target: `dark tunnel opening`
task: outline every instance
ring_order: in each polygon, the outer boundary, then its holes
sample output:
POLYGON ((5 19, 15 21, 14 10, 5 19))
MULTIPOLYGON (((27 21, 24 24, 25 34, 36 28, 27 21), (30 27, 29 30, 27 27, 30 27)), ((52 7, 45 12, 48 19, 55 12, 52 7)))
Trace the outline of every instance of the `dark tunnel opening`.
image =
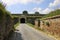
POLYGON ((20 21, 20 23, 25 23, 25 18, 21 18, 20 21))

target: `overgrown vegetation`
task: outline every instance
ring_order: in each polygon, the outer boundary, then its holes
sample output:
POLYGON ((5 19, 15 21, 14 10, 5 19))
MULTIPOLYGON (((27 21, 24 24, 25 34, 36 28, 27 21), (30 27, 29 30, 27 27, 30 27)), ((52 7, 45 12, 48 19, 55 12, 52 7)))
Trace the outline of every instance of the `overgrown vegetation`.
POLYGON ((48 21, 46 22, 45 23, 49 28, 50 25, 48 21))
POLYGON ((5 9, 5 7, 1 2, 0 5, 0 31, 1 29, 0 34, 0 40, 3 40, 5 37, 5 40, 8 35, 9 35, 10 31, 11 31, 15 28, 13 27, 16 26, 17 26, 18 20, 16 21, 14 18, 16 17, 12 17, 11 13, 5 9), (17 25, 15 25, 15 24, 16 24, 17 25))
POLYGON ((60 9, 56 9, 58 10, 52 11, 48 14, 41 18, 53 17, 52 16, 60 15, 60 9))
POLYGON ((30 23, 26 23, 32 27, 34 27, 34 25, 30 23))

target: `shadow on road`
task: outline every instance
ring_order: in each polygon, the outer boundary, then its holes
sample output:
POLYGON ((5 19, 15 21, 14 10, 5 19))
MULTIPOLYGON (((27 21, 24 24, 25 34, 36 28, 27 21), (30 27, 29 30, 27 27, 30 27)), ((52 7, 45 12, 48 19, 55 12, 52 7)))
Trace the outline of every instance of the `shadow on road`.
POLYGON ((23 40, 22 37, 21 33, 15 32, 11 32, 13 33, 10 33, 8 40, 23 40))

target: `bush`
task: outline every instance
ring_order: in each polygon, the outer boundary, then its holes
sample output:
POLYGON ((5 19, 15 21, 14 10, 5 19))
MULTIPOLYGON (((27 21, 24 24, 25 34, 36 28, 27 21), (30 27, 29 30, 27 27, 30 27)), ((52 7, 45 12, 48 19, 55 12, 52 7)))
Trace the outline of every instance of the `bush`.
POLYGON ((48 23, 47 21, 46 24, 49 28, 50 24, 49 21, 48 23))

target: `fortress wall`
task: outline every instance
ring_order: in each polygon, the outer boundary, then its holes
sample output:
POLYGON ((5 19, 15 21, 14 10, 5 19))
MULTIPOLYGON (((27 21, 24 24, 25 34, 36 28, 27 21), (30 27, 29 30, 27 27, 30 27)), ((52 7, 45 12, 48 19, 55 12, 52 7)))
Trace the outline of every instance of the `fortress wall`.
POLYGON ((2 40, 7 39, 10 32, 13 31, 15 23, 16 24, 17 23, 15 19, 14 21, 14 19, 10 14, 4 13, 0 13, 0 40, 2 40))
POLYGON ((5 32, 4 37, 5 39, 8 38, 9 33, 13 30, 14 24, 14 22, 12 21, 14 21, 12 17, 10 15, 6 14, 5 22, 6 20, 5 25, 5 32))
POLYGON ((37 19, 35 22, 35 27, 38 28, 39 28, 44 31, 50 34, 60 37, 60 16, 56 16, 56 17, 47 18, 42 20, 40 20, 40 27, 37 25, 39 24, 37 19))
POLYGON ((40 20, 35 20, 35 28, 39 28, 40 26, 40 20))
POLYGON ((5 15, 0 8, 0 40, 3 40, 3 37, 5 33, 5 24, 6 20, 5 19, 5 15), (1 14, 1 12, 2 12, 2 13, 1 14))
POLYGON ((3 14, 2 12, 3 15, 0 14, 0 18, 1 16, 0 21, 0 40, 4 40, 2 39, 7 38, 11 30, 13 30, 14 25, 13 22, 13 18, 8 14, 3 14))
POLYGON ((35 28, 38 28, 38 22, 39 21, 35 20, 35 28))
POLYGON ((19 17, 15 17, 13 18, 14 22, 13 20, 14 24, 14 25, 18 23, 19 21, 20 23, 20 21, 19 17))
POLYGON ((47 19, 46 19, 42 21, 41 20, 40 27, 40 28, 48 33, 53 34, 51 35, 59 36, 60 38, 60 16, 59 18, 47 19))

